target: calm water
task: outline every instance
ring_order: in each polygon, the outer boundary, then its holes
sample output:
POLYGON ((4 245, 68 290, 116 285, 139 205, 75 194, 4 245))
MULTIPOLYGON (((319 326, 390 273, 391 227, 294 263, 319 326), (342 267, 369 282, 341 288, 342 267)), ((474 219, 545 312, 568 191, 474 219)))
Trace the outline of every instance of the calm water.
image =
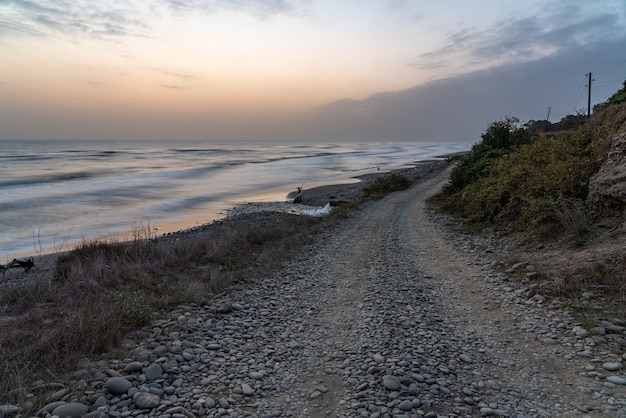
POLYGON ((303 183, 305 189, 324 184, 349 182, 353 176, 375 171, 404 167, 450 153, 469 149, 470 144, 395 143, 345 144, 222 144, 182 141, 159 142, 75 141, 0 141, 0 263, 18 256, 37 253, 41 245, 45 252, 70 249, 69 244, 82 240, 125 234, 132 230, 134 225, 150 225, 164 232, 205 223, 223 216, 228 208, 248 201, 287 200, 287 195, 303 183))

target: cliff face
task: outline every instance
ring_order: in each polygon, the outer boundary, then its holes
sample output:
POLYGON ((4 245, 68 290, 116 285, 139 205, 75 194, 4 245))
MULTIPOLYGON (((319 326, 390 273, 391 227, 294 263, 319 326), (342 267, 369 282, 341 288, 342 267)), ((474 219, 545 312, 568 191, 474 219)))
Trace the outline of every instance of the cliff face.
POLYGON ((606 214, 610 214, 614 215, 618 213, 626 215, 626 104, 614 106, 612 109, 607 109, 607 114, 603 116, 604 122, 617 132, 612 139, 610 150, 607 159, 597 174, 591 178, 589 188, 589 199, 595 208, 606 214))

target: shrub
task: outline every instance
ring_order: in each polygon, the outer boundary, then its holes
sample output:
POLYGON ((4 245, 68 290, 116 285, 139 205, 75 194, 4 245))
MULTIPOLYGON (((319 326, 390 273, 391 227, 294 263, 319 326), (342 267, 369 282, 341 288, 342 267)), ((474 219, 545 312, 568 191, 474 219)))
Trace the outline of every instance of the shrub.
POLYGON ((444 191, 449 194, 462 190, 465 187, 483 177, 487 176, 494 161, 507 154, 515 148, 527 143, 533 142, 530 132, 520 127, 518 118, 508 117, 491 124, 481 136, 482 141, 474 145, 469 153, 462 157, 452 171, 450 176, 450 180, 444 191))
POLYGON ((397 173, 378 178, 363 189, 363 195, 365 199, 373 199, 375 200, 380 199, 386 195, 395 191, 405 190, 413 183, 403 175, 397 173))
POLYGON ((483 141, 475 146, 452 170, 449 183, 432 201, 448 211, 464 217, 470 224, 495 226, 502 232, 522 231, 531 232, 537 228, 551 230, 568 231, 579 244, 588 226, 589 214, 586 203, 590 177, 597 172, 607 155, 610 144, 611 130, 604 125, 591 123, 580 128, 574 133, 549 136, 537 134, 533 136, 517 127, 509 120, 494 123, 483 136, 483 141))

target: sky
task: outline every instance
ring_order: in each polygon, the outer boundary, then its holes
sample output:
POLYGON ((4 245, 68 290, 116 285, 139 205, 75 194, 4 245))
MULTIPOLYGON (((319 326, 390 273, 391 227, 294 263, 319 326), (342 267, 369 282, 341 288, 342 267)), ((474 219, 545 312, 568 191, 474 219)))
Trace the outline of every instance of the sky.
POLYGON ((537 0, 125 0, 0 0, 0 139, 141 139, 235 141, 268 140, 300 142, 397 141, 475 142, 490 123, 511 115, 523 121, 549 119, 554 123, 565 115, 587 111, 588 73, 592 72, 592 104, 602 102, 620 88, 626 78, 626 0, 537 0))

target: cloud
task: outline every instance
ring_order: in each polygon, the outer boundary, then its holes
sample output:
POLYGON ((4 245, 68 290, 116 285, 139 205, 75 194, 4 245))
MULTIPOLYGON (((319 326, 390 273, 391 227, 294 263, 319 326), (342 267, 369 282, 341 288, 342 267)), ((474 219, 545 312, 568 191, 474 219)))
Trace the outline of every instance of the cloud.
POLYGON ((563 48, 581 47, 605 39, 614 39, 625 34, 624 15, 608 9, 597 11, 584 9, 576 5, 567 5, 553 10, 548 9, 537 15, 516 17, 503 20, 488 28, 479 29, 471 27, 462 28, 450 34, 441 48, 420 55, 408 63, 412 68, 429 70, 454 68, 455 72, 460 66, 467 72, 507 63, 522 62, 543 58, 563 48))
POLYGON ((164 88, 178 90, 186 90, 187 88, 183 86, 174 85, 170 85, 163 84, 159 85, 164 88))
POLYGON ((41 36, 50 36, 70 40, 86 36, 94 39, 110 41, 129 36, 146 36, 149 27, 143 20, 136 18, 139 14, 130 2, 117 2, 115 8, 98 1, 86 0, 69 1, 59 0, 52 1, 46 0, 5 0, 0 2, 3 12, 0 16, 0 36, 15 32, 41 36))
POLYGON ((220 10, 238 11, 254 15, 261 19, 266 19, 272 16, 281 14, 292 15, 302 15, 306 14, 305 4, 309 2, 305 0, 163 0, 166 5, 171 9, 180 13, 191 13, 201 11, 207 13, 213 13, 220 10))
MULTIPOLYGON (((614 51, 626 51, 626 36, 611 42, 600 42, 560 49, 551 55, 523 63, 513 62, 456 76, 445 78, 403 90, 375 94, 362 100, 342 99, 313 109, 316 126, 323 131, 319 134, 329 138, 353 140, 370 140, 477 141, 489 123, 507 116, 516 116, 523 121, 545 119, 550 106, 553 122, 586 106, 586 86, 586 72, 593 71, 599 75, 605 70, 612 70, 618 63, 623 71, 626 67, 626 63, 622 56, 616 56, 614 51)), ((610 79, 611 83, 601 83, 598 78, 592 93, 592 104, 603 101, 621 87, 622 81, 610 79)))
POLYGON ((155 68, 154 70, 159 73, 178 78, 189 80, 194 80, 199 78, 195 76, 188 74, 162 69, 155 68))

